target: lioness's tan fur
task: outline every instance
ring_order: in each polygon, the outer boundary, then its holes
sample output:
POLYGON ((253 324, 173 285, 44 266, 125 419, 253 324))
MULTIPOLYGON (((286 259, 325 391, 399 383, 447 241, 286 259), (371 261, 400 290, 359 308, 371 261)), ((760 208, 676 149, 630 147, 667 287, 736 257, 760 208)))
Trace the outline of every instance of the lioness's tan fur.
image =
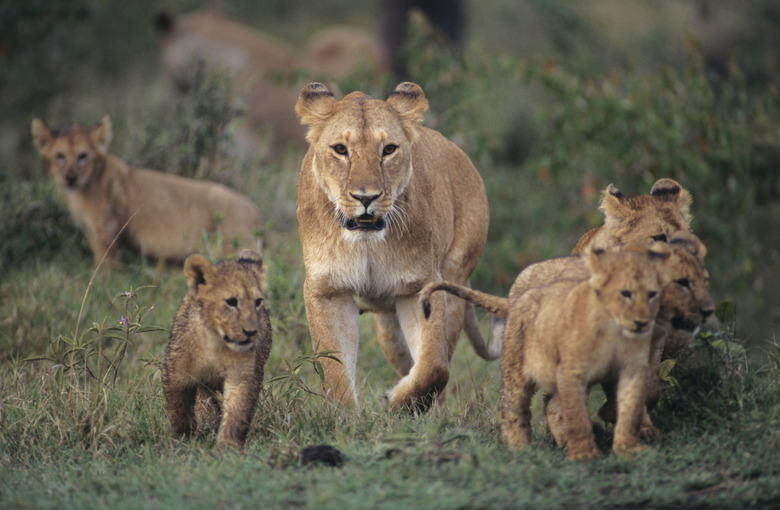
POLYGON ((401 83, 385 102, 355 91, 338 101, 323 85, 312 83, 302 89, 295 109, 308 130, 309 149, 303 161, 298 186, 298 221, 306 274, 303 293, 314 348, 337 350, 342 364, 324 359, 325 379, 323 393, 344 405, 356 406, 355 372, 358 344, 358 315, 363 311, 374 311, 379 343, 387 359, 402 378, 387 394, 389 407, 425 409, 448 382, 450 360, 464 321, 464 302, 441 295, 434 297, 431 321, 424 321, 415 297, 425 283, 444 278, 464 285, 475 266, 486 242, 489 214, 483 181, 465 153, 437 132, 418 125, 428 105, 421 88, 413 83, 401 83))
POLYGON ((226 260, 214 266, 203 256, 196 254, 187 258, 184 269, 189 291, 182 301, 173 322, 162 373, 162 383, 167 405, 167 413, 175 434, 189 435, 196 431, 199 420, 207 420, 213 408, 221 409, 222 415, 216 442, 221 446, 242 447, 246 438, 262 384, 265 364, 270 353, 272 338, 270 321, 264 306, 265 269, 260 255, 250 250, 243 250, 236 261, 226 260), (222 405, 217 405, 216 392, 223 393, 222 405))
POLYGON ((301 82, 292 80, 293 73, 307 72, 325 79, 340 79, 362 66, 368 69, 381 70, 387 68, 387 58, 383 47, 378 38, 366 30, 350 26, 331 27, 313 35, 305 49, 300 50, 283 41, 271 37, 245 24, 230 18, 218 9, 206 8, 189 14, 177 15, 162 9, 155 14, 154 23, 162 42, 162 67, 167 78, 178 90, 185 91, 191 87, 192 73, 199 61, 228 73, 233 80, 233 94, 246 103, 246 118, 237 133, 241 147, 255 151, 264 144, 269 143, 270 155, 277 156, 289 143, 302 147, 304 133, 295 116, 293 109, 301 82))
POLYGON ((218 183, 199 181, 129 165, 108 152, 111 135, 111 121, 106 115, 99 124, 90 128, 74 125, 59 131, 50 130, 39 118, 32 121, 31 130, 34 143, 44 161, 45 173, 51 176, 64 192, 70 212, 86 236, 96 264, 106 255, 112 262, 118 258, 121 244, 125 242, 145 255, 181 260, 204 247, 204 235, 220 232, 226 253, 232 253, 235 246, 255 246, 262 220, 256 207, 247 197, 218 183))

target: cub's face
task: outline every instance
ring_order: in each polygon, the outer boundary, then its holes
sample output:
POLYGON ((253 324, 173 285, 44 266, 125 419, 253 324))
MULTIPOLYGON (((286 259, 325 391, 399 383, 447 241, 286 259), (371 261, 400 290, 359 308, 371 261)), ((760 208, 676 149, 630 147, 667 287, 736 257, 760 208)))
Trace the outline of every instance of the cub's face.
POLYGON ((350 94, 338 101, 321 84, 310 84, 302 90, 296 109, 303 123, 309 126, 308 139, 313 157, 311 170, 319 187, 333 207, 335 221, 342 230, 342 237, 348 241, 383 240, 387 228, 394 222, 402 222, 404 216, 402 195, 411 178, 413 170, 411 160, 413 143, 416 135, 415 126, 428 106, 421 89, 416 85, 407 83, 400 85, 387 101, 377 100, 358 92, 350 94))
POLYGON ((67 190, 78 190, 89 184, 100 167, 104 165, 107 152, 107 147, 110 140, 110 121, 106 116, 101 123, 92 128, 86 128, 76 125, 71 126, 61 131, 53 131, 48 128, 39 120, 35 119, 32 124, 32 134, 35 146, 45 161, 46 172, 56 181, 58 185, 67 190))
POLYGON ((632 245, 621 248, 612 248, 606 251, 592 250, 589 257, 589 266, 591 270, 590 284, 595 291, 600 302, 620 327, 624 336, 628 338, 640 338, 650 334, 660 305, 660 295, 669 280, 658 258, 665 259, 669 257, 670 249, 658 243, 654 243, 662 246, 654 246, 653 251, 638 245, 632 245))
POLYGON ((619 189, 611 185, 606 188, 600 208, 605 213, 604 233, 606 238, 599 241, 602 246, 633 243, 649 243, 653 241, 667 241, 676 232, 690 232, 690 209, 691 195, 675 181, 670 179, 660 179, 654 185, 649 194, 627 197, 621 193, 619 189))
POLYGON ((703 245, 691 234, 679 234, 670 239, 672 254, 666 266, 672 282, 662 291, 659 319, 670 324, 673 329, 691 335, 695 334, 700 325, 714 312, 714 303, 708 289, 709 275, 702 263, 706 251, 703 245))
POLYGON ((203 317, 209 329, 221 338, 227 348, 238 352, 250 350, 270 334, 267 315, 264 305, 264 294, 263 290, 264 272, 259 254, 255 259, 249 260, 239 255, 238 261, 222 261, 215 267, 201 255, 192 255, 185 262, 185 271, 190 291, 202 305, 203 317))

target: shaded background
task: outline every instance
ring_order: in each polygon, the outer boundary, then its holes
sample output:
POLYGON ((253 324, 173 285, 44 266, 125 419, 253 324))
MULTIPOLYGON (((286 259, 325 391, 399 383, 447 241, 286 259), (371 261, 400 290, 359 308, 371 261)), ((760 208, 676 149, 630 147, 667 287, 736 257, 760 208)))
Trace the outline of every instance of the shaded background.
MULTIPOLYGON (((517 273, 530 262, 570 252, 580 234, 602 221, 597 208, 601 190, 612 182, 629 195, 647 193, 655 179, 672 176, 693 194, 694 230, 710 248, 707 260, 715 299, 736 304, 736 321, 721 326, 737 329, 738 339, 755 346, 776 335, 780 312, 780 230, 778 55, 780 48, 780 6, 771 1, 637 1, 471 0, 462 3, 462 30, 455 46, 419 20, 406 34, 395 76, 373 77, 354 76, 335 84, 343 93, 358 88, 383 98, 400 79, 421 83, 432 105, 425 122, 455 140, 473 158, 485 180, 492 206, 489 242, 472 282, 473 287, 505 294, 517 273)), ((202 2, 176 1, 105 2, 82 0, 47 2, 4 0, 0 2, 0 257, 0 347, 5 357, 45 343, 25 320, 5 283, 17 272, 46 265, 55 253, 67 252, 51 264, 90 257, 56 190, 43 179, 29 133, 30 119, 40 116, 48 125, 92 124, 108 113, 115 124, 112 151, 127 161, 172 172, 224 181, 248 193, 288 244, 297 242, 294 214, 294 179, 302 154, 294 154, 272 161, 237 155, 220 145, 217 157, 181 136, 183 122, 216 120, 217 112, 197 113, 208 97, 178 98, 164 81, 159 66, 159 45, 151 26, 152 13, 162 5, 184 13, 202 7, 202 2)), ((333 24, 358 24, 381 34, 392 20, 381 0, 358 2, 336 1, 238 0, 220 3, 227 14, 300 48, 315 30, 333 24)))

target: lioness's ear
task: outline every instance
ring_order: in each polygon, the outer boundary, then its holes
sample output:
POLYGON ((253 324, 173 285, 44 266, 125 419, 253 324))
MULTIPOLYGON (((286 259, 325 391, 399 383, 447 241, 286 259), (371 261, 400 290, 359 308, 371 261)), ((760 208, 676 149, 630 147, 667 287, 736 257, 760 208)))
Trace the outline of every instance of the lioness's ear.
POLYGON ((264 286, 266 274, 266 269, 261 254, 249 249, 244 249, 239 254, 237 260, 238 263, 252 271, 261 283, 262 290, 265 292, 264 286))
POLYGON ((620 222, 624 219, 627 214, 627 209, 625 205, 626 198, 619 189, 612 184, 610 184, 604 191, 602 201, 599 207, 605 214, 605 222, 615 221, 620 222))
POLYGON ((657 180, 651 189, 650 195, 659 199, 676 203, 679 210, 685 217, 688 223, 691 221, 690 208, 692 201, 692 195, 673 179, 665 178, 657 180))
POLYGON ((43 155, 45 149, 52 140, 52 136, 50 130, 40 119, 36 118, 32 120, 31 127, 31 132, 34 144, 39 153, 43 155))
POLYGON ((403 82, 397 86, 395 90, 387 99, 387 103, 395 109, 404 121, 416 124, 422 122, 424 114, 428 108, 428 102, 421 87, 415 83, 409 82, 403 82))
POLYGON ((110 118, 107 114, 102 119, 101 123, 94 127, 90 132, 90 137, 93 142, 98 148, 102 155, 107 155, 107 149, 112 137, 112 130, 110 118))
POLYGON ((216 268, 204 256, 197 254, 192 254, 185 260, 184 269, 188 287, 191 294, 197 295, 200 287, 210 282, 216 272, 216 268))
POLYGON ((295 106, 295 110, 302 124, 309 127, 306 137, 307 141, 311 144, 316 139, 321 125, 332 113, 336 100, 334 96, 323 84, 314 82, 308 84, 302 88, 295 106))

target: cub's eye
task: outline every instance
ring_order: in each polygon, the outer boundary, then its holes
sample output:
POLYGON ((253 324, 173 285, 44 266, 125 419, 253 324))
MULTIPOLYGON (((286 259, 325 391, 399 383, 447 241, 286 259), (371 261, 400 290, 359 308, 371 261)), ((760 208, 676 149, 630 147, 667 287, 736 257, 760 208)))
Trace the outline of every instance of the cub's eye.
POLYGON ((628 290, 622 290, 621 292, 620 290, 620 295, 624 297, 625 298, 630 299, 632 296, 632 292, 628 290))
POLYGON ((688 278, 682 278, 674 281, 676 283, 681 286, 687 288, 690 286, 690 283, 688 278))
POLYGON ((398 146, 393 144, 389 144, 383 147, 383 155, 388 156, 386 155, 390 155, 395 152, 398 147, 398 146))
POLYGON ((658 293, 655 291, 649 291, 647 295, 649 300, 650 300, 654 299, 657 295, 658 293))
POLYGON ((661 233, 662 234, 659 234, 651 236, 651 239, 654 241, 667 242, 667 238, 665 234, 661 233))
POLYGON ((263 299, 261 298, 257 298, 255 301, 255 306, 256 308, 260 308, 261 307, 263 303, 263 299))
POLYGON ((88 153, 84 152, 82 152, 78 154, 77 158, 78 162, 82 163, 86 161, 88 157, 88 153))
POLYGON ((66 158, 64 153, 56 153, 55 156, 56 161, 60 163, 64 162, 66 158))
POLYGON ((337 144, 333 146, 332 147, 332 148, 337 154, 342 155, 346 155, 348 152, 346 146, 342 144, 337 144))
POLYGON ((233 297, 232 297, 225 300, 226 304, 231 307, 235 307, 238 305, 238 301, 237 298, 233 297))

